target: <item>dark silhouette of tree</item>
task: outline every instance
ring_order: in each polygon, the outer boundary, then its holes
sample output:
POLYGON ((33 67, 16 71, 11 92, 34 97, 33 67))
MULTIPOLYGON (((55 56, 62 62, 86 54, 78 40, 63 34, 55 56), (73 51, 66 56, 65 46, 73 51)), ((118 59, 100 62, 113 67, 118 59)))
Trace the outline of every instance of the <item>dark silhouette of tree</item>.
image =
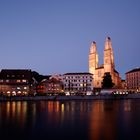
POLYGON ((32 77, 34 77, 38 83, 39 82, 40 82, 44 79, 49 79, 50 76, 47 76, 41 75, 37 72, 36 71, 32 71, 32 77))
POLYGON ((114 86, 114 82, 113 84, 112 79, 110 73, 105 73, 103 79, 102 84, 102 88, 107 89, 112 88, 114 86))

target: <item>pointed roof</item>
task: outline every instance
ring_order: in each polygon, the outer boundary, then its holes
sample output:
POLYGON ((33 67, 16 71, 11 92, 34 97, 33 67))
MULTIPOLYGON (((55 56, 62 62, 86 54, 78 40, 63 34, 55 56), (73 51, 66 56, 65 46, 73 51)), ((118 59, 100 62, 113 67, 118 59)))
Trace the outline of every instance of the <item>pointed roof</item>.
POLYGON ((112 49, 111 37, 110 39, 109 35, 106 39, 105 44, 105 50, 112 49))
POLYGON ((97 52, 96 43, 94 40, 91 44, 90 51, 90 53, 96 53, 97 52))

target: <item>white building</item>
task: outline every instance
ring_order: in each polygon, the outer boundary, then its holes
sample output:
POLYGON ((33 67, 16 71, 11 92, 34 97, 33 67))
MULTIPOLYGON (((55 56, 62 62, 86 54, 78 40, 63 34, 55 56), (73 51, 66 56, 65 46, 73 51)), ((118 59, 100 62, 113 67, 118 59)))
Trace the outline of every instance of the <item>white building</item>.
POLYGON ((93 88, 93 75, 90 73, 65 73, 67 74, 63 74, 63 81, 62 79, 64 86, 64 91, 66 92, 73 93, 77 94, 75 93, 87 93, 87 94, 92 92, 93 88))

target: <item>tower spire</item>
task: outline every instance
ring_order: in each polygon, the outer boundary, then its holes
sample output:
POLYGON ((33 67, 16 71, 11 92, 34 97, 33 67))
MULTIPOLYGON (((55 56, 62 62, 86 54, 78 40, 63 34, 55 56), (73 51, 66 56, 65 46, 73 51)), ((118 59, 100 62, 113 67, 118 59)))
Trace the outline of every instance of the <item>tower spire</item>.
POLYGON ((112 45, 111 38, 109 37, 107 37, 105 42, 104 55, 104 64, 105 72, 111 72, 111 70, 115 68, 114 61, 114 55, 112 45))
POLYGON ((109 35, 106 39, 105 44, 105 50, 112 49, 111 37, 110 39, 109 35))
POLYGON ((96 53, 97 52, 96 43, 94 40, 91 44, 90 51, 91 55, 93 53, 96 53))
POLYGON ((91 44, 90 48, 89 61, 89 71, 90 73, 95 74, 95 70, 98 66, 98 55, 96 46, 96 42, 94 40, 91 44))

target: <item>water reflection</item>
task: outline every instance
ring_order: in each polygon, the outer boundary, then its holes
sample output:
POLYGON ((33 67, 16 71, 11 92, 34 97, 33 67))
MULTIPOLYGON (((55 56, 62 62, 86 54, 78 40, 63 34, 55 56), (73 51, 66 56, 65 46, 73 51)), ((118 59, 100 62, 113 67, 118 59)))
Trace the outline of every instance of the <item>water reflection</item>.
POLYGON ((137 136, 139 136, 139 132, 137 131, 136 130, 138 126, 140 129, 140 118, 139 120, 140 114, 140 104, 139 100, 118 100, 116 101, 103 101, 93 102, 92 105, 92 109, 89 121, 89 139, 92 140, 112 140, 125 139, 129 140, 133 138, 133 139, 137 139, 137 136))
POLYGON ((124 103, 124 111, 131 111, 131 100, 126 100, 124 103))
MULTIPOLYGON (((0 116, 1 122, 0 120, 0 125, 4 122, 9 125, 14 125, 18 124, 18 127, 23 128, 24 128, 25 124, 26 126, 27 120, 27 115, 28 111, 27 102, 25 101, 22 102, 18 101, 17 102, 13 101, 10 102, 9 100, 8 102, 0 103, 0 107, 1 113, 0 111, 0 116)), ((31 104, 33 105, 32 108, 32 116, 35 116, 36 114, 36 109, 35 104, 31 104)))
POLYGON ((135 137, 139 135, 138 129, 140 131, 140 102, 137 100, 127 100, 99 101, 95 100, 93 101, 36 101, 38 102, 16 101, 0 102, 0 136, 6 136, 10 135, 12 139, 17 133, 23 136, 23 139, 43 139, 44 137, 49 140, 58 139, 56 138, 63 139, 67 139, 73 140, 77 139, 84 140, 111 140, 128 139, 133 136, 133 139, 138 139, 135 137))
POLYGON ((113 103, 115 102, 102 102, 104 101, 100 102, 101 101, 93 103, 92 107, 92 111, 90 117, 90 127, 89 131, 90 139, 93 140, 115 140, 116 138, 115 130, 117 119, 116 110, 115 112, 112 106, 117 106, 113 103))

